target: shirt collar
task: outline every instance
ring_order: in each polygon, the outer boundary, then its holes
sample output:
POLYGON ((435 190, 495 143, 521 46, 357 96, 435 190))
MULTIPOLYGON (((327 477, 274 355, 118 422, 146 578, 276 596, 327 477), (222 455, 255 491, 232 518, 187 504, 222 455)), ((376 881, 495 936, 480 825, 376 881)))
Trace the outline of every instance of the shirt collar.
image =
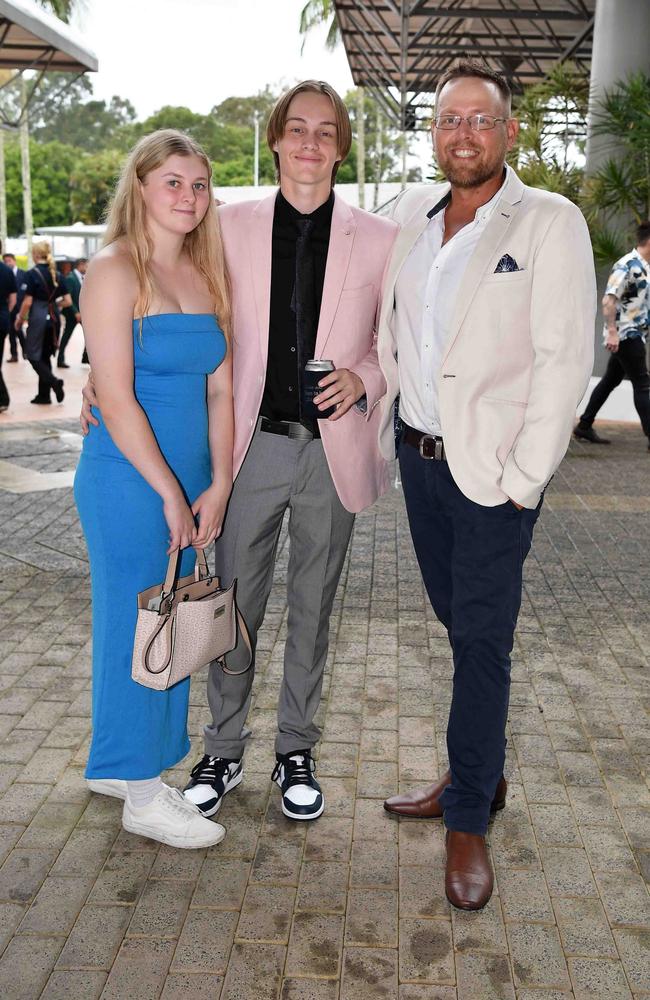
MULTIPOLYGON (((475 215, 475 221, 484 222, 488 219, 494 210, 498 201, 509 178, 513 172, 511 167, 506 163, 504 167, 503 179, 501 185, 493 197, 486 203, 477 209, 475 215)), ((451 200, 451 190, 449 190, 436 204, 427 214, 428 218, 432 219, 444 209, 448 206, 451 200)))
POLYGON ((334 192, 331 191, 328 199, 313 212, 306 214, 301 213, 293 207, 279 189, 276 201, 275 211, 276 217, 284 221, 294 222, 300 219, 312 219, 316 226, 329 225, 331 221, 334 203, 334 192))

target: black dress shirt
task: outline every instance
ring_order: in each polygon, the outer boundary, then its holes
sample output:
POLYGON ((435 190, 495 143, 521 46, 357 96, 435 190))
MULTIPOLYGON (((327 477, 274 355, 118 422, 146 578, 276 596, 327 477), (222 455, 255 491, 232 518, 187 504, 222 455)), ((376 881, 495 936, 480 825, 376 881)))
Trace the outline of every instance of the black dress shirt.
MULTIPOLYGON (((321 305, 330 235, 334 195, 310 215, 302 215, 278 192, 275 205, 273 227, 269 341, 265 388, 260 411, 261 415, 273 420, 299 421, 299 407, 300 373, 298 366, 296 319, 292 306, 296 272, 296 243, 298 236, 296 220, 310 218, 315 222, 310 236, 314 262, 314 278, 315 316, 319 315, 321 305)), ((318 436, 318 421, 304 421, 305 425, 318 436)), ((314 343, 306 360, 314 357, 314 343)))

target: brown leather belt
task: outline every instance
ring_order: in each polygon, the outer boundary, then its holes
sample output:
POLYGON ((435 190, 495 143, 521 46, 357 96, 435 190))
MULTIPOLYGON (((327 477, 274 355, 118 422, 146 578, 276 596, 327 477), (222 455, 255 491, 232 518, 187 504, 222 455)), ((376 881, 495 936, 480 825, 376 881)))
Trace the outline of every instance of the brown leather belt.
POLYGON ((402 422, 402 440, 417 449, 422 458, 430 460, 446 461, 444 443, 442 438, 425 433, 415 429, 402 422))

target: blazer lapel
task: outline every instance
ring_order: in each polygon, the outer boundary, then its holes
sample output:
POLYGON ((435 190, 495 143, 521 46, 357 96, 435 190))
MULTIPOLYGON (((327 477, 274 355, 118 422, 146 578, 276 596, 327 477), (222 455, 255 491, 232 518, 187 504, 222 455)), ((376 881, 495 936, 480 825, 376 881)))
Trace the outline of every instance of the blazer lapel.
POLYGON ((322 356, 329 338, 340 299, 348 269, 356 232, 356 221, 350 206, 335 194, 322 298, 317 332, 315 352, 317 356, 322 356))
POLYGON ((272 235, 276 193, 258 202, 248 221, 249 237, 247 241, 248 245, 253 288, 256 309, 260 347, 263 359, 267 359, 270 316, 271 280, 272 258, 272 235))
POLYGON ((456 304, 450 329, 450 336, 442 360, 443 364, 454 344, 466 315, 497 247, 503 240, 518 212, 523 191, 523 184, 513 171, 506 181, 503 192, 467 265, 458 290, 456 304))

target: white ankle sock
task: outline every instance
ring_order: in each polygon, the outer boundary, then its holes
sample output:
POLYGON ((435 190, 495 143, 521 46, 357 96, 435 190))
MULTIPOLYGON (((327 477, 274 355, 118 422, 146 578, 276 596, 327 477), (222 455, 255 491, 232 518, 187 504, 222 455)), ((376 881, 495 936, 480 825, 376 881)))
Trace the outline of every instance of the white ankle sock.
POLYGON ((159 776, 151 779, 131 781, 127 781, 127 796, 130 804, 137 808, 141 808, 149 804, 164 787, 164 785, 159 776))

